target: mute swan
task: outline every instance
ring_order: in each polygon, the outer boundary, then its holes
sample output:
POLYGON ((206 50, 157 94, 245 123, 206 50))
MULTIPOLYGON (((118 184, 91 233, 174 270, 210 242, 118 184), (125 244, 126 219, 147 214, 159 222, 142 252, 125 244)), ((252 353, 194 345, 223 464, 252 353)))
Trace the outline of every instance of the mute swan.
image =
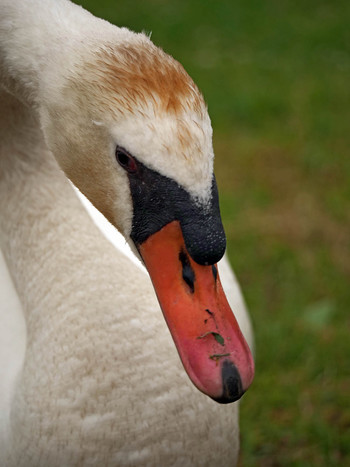
MULTIPOLYGON (((147 37, 108 24, 66 0, 0 0, 0 216, 0 242, 5 261, 1 258, 1 375, 0 462, 1 466, 154 465, 233 465, 238 452, 238 405, 217 405, 238 399, 253 380, 253 361, 247 345, 225 301, 215 264, 222 257, 225 245, 212 169, 211 125, 201 94, 180 65, 151 43, 147 37), (121 232, 149 270, 157 295, 190 383, 167 332, 149 277, 99 233, 60 169, 121 232)), ((219 266, 229 299, 250 344, 251 338, 249 323, 236 281, 224 259, 219 266)))

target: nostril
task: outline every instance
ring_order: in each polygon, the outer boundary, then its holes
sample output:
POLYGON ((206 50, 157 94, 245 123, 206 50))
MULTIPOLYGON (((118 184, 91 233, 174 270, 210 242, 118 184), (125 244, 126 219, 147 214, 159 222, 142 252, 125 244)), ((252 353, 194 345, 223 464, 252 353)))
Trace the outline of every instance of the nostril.
POLYGON ((194 293, 195 274, 192 268, 187 254, 183 251, 181 251, 179 255, 179 259, 182 265, 182 277, 183 279, 190 289, 191 293, 194 293))

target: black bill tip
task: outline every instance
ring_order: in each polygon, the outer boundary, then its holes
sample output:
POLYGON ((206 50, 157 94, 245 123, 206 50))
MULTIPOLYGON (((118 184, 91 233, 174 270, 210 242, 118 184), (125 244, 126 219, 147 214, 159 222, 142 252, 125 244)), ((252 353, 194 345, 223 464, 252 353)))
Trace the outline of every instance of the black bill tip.
POLYGON ((243 389, 241 379, 238 371, 235 365, 227 360, 223 362, 222 371, 223 393, 219 398, 214 398, 215 401, 222 404, 226 404, 234 402, 240 399, 243 395, 245 391, 243 389))

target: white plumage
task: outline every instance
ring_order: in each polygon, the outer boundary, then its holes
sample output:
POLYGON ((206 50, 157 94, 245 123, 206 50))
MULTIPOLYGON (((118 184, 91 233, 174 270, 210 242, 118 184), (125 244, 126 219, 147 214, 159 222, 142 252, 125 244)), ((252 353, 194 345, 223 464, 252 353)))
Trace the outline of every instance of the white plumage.
MULTIPOLYGON (((131 43, 136 39, 132 32, 116 28, 94 18, 82 9, 64 0, 50 1, 0 0, 0 73, 2 88, 0 92, 0 243, 3 255, 0 259, 0 464, 5 467, 72 466, 170 466, 235 465, 238 453, 238 404, 221 406, 202 394, 192 385, 183 369, 163 318, 147 273, 104 237, 92 221, 51 153, 77 184, 82 180, 84 170, 92 170, 92 155, 98 146, 108 149, 110 142, 100 143, 107 134, 114 136, 122 130, 109 111, 102 106, 92 112, 91 127, 83 119, 91 105, 78 102, 79 88, 74 99, 67 99, 66 69, 77 76, 80 60, 85 59, 94 44, 114 41, 131 43), (77 158, 75 151, 85 152, 88 163, 68 166, 66 157, 77 158), (82 114, 79 121, 75 118, 80 108, 82 114), (58 129, 65 132, 61 137, 56 136, 58 129)), ((211 169, 211 150, 208 161, 203 160, 211 138, 210 122, 204 113, 202 128, 190 144, 200 145, 199 157, 190 163, 195 168, 189 176, 182 158, 175 152, 168 164, 153 134, 151 109, 146 105, 138 123, 146 126, 145 139, 135 143, 134 152, 139 158, 186 186, 191 185, 197 196, 205 198, 206 180, 211 169), (155 157, 151 162, 146 160, 145 141, 149 141, 155 157), (193 177, 201 180, 192 184, 193 177)), ((130 232, 130 201, 125 176, 114 165, 108 155, 96 157, 93 170, 107 173, 113 168, 118 175, 105 177, 110 189, 101 192, 91 186, 86 189, 87 195, 120 229, 127 239, 130 232), (105 206, 113 204, 113 214, 105 206)), ((248 342, 252 340, 249 322, 235 278, 224 258, 220 265, 223 285, 248 342)), ((131 112, 123 123, 123 135, 133 134, 131 112)), ((172 116, 165 124, 163 134, 174 132, 172 116)))

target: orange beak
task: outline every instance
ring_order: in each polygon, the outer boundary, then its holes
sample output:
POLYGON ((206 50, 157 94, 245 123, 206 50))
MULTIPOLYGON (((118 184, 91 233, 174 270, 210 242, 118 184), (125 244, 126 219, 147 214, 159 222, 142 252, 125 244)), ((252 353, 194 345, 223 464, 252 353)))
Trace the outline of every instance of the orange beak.
POLYGON ((187 252, 179 221, 173 221, 151 236, 138 247, 152 281, 161 307, 184 367, 190 378, 197 388, 215 400, 222 403, 232 402, 240 398, 251 384, 254 374, 254 362, 249 348, 228 303, 221 285, 216 265, 210 266, 203 266, 194 262, 187 252))

